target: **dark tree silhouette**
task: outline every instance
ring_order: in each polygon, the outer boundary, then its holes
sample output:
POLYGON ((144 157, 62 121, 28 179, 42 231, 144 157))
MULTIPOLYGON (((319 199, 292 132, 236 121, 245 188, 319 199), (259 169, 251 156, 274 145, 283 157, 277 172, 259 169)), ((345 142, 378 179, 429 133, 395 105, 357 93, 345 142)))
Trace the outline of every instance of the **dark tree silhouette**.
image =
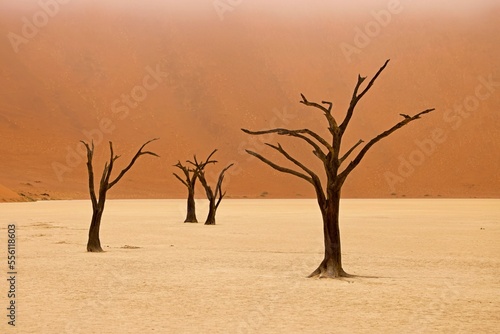
POLYGON ((309 129, 290 130, 281 128, 259 131, 241 130, 248 134, 255 135, 274 134, 298 138, 304 141, 313 148, 313 153, 323 164, 327 186, 323 187, 321 179, 316 173, 293 157, 280 145, 265 144, 282 155, 293 164, 299 167, 302 171, 298 171, 280 166, 257 153, 249 150, 247 152, 278 171, 296 176, 312 184, 315 190, 319 207, 322 213, 325 251, 323 259, 319 266, 309 277, 345 277, 349 276, 342 267, 341 252, 341 243, 339 225, 339 209, 341 193, 341 189, 347 177, 358 165, 370 148, 376 143, 409 123, 434 110, 429 108, 413 116, 403 115, 404 119, 387 130, 376 136, 360 149, 355 158, 347 162, 348 157, 364 142, 360 140, 342 155, 340 154, 342 139, 358 103, 372 87, 375 81, 386 67, 389 61, 388 59, 363 89, 360 88, 366 77, 359 76, 345 117, 339 126, 331 112, 333 103, 324 101, 320 104, 308 101, 302 93, 300 103, 309 107, 313 107, 322 111, 328 122, 328 129, 332 139, 327 140, 309 129))
POLYGON ((188 191, 187 206, 187 211, 186 218, 184 223, 198 223, 196 215, 195 200, 194 195, 195 197, 195 186, 197 179, 197 174, 193 172, 195 170, 183 165, 182 165, 180 161, 174 166, 182 170, 184 175, 185 179, 183 179, 175 173, 172 174, 187 187, 188 191))
POLYGON ((103 214, 107 192, 109 190, 120 181, 123 176, 129 171, 139 157, 143 155, 151 155, 159 157, 156 153, 148 151, 142 151, 146 145, 153 141, 158 140, 157 138, 145 142, 140 148, 127 166, 119 174, 113 181, 110 181, 111 174, 114 166, 114 163, 120 156, 114 154, 112 143, 111 141, 109 142, 110 152, 110 157, 108 162, 106 162, 100 181, 99 187, 98 198, 96 195, 94 183, 94 175, 92 162, 94 151, 94 146, 93 142, 89 145, 86 141, 81 141, 85 146, 87 150, 87 165, 89 180, 89 191, 92 204, 93 213, 91 223, 89 230, 89 236, 87 246, 87 252, 102 252, 99 235, 101 220, 103 214))
POLYGON ((218 161, 209 161, 210 157, 218 150, 214 150, 210 155, 205 162, 198 162, 196 156, 194 156, 194 161, 186 161, 195 167, 195 173, 200 181, 200 182, 205 190, 207 198, 209 201, 209 211, 204 225, 216 225, 216 212, 225 194, 222 190, 222 185, 224 178, 225 172, 234 164, 231 164, 224 168, 219 174, 215 188, 215 190, 213 190, 206 180, 205 172, 204 168, 208 162, 212 163, 216 163, 218 161))
MULTIPOLYGON (((184 223, 198 223, 196 215, 195 200, 195 185, 198 178, 198 173, 196 173, 196 169, 190 168, 187 166, 182 165, 179 160, 175 166, 182 170, 184 175, 184 179, 179 176, 178 174, 174 173, 173 174, 178 180, 186 186, 188 190, 187 207, 187 214, 184 223)), ((215 161, 210 159, 212 155, 217 151, 215 149, 208 157, 205 161, 200 163, 200 168, 203 169, 207 164, 211 163, 215 163, 215 161)))

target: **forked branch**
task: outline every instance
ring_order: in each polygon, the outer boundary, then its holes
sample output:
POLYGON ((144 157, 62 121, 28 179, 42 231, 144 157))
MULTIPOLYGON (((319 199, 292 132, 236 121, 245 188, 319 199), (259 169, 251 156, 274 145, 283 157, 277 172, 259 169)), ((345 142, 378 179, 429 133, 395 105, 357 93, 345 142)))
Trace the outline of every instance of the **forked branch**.
POLYGON ((339 160, 339 165, 341 165, 350 154, 360 145, 364 142, 363 140, 359 140, 356 144, 343 155, 339 160))
POLYGON ((363 147, 354 160, 352 160, 342 173, 339 174, 339 179, 343 184, 343 182, 349 174, 361 161, 370 148, 376 143, 382 139, 388 136, 397 130, 408 124, 413 121, 419 119, 423 115, 431 112, 435 110, 434 108, 430 109, 427 109, 413 116, 403 115, 404 119, 389 129, 383 132, 372 139, 363 147))
POLYGON ((224 178, 225 172, 234 164, 231 164, 222 170, 219 175, 215 188, 215 191, 211 188, 206 179, 205 174, 205 170, 206 165, 212 163, 216 163, 216 160, 210 160, 213 155, 217 152, 217 148, 203 161, 198 161, 196 154, 193 161, 188 160, 187 162, 194 166, 193 171, 205 190, 207 197, 210 201, 215 201, 218 197, 219 199, 216 205, 217 207, 220 202, 225 194, 222 191, 222 182, 224 178))
POLYGON ((310 175, 312 180, 316 178, 319 180, 319 177, 311 170, 303 164, 296 159, 291 156, 288 152, 284 150, 282 146, 278 143, 278 146, 267 143, 266 144, 266 145, 272 148, 280 153, 287 159, 310 175))
POLYGON ((306 134, 315 139, 321 144, 330 152, 333 154, 334 150, 332 146, 324 139, 316 133, 308 129, 304 129, 292 130, 281 128, 272 129, 259 131, 253 131, 245 129, 240 129, 244 132, 251 135, 259 135, 270 134, 275 133, 279 135, 296 137, 304 140, 314 148, 315 155, 321 159, 325 157, 325 154, 318 144, 309 138, 302 134, 306 134))
POLYGON ((302 100, 299 102, 307 106, 311 106, 319 109, 323 112, 329 123, 330 129, 331 130, 332 130, 338 127, 335 119, 331 113, 332 108, 333 106, 333 102, 323 101, 320 103, 325 104, 329 107, 327 108, 317 103, 308 101, 306 97, 301 93, 302 100))
POLYGON ((197 179, 197 177, 196 173, 194 173, 195 170, 186 166, 182 165, 182 164, 179 160, 178 163, 174 165, 174 166, 178 168, 183 172, 185 179, 181 178, 178 174, 174 172, 173 175, 190 190, 193 190, 195 184, 197 179))
MULTIPOLYGON (((124 168, 116 178, 112 182, 107 185, 107 189, 111 189, 115 184, 119 182, 122 177, 129 171, 139 157, 143 155, 150 155, 154 156, 159 157, 159 155, 153 152, 149 151, 142 151, 145 146, 150 143, 159 139, 160 138, 155 138, 148 141, 142 145, 130 162, 128 166, 124 168)), ((111 158, 110 164, 112 167, 112 163, 120 156, 116 156, 111 158)), ((111 153, 113 156, 112 145, 110 141, 110 147, 111 153)), ((109 176, 108 179, 109 181, 109 176)))
POLYGON ((382 67, 381 67, 370 81, 363 91, 357 96, 358 101, 366 94, 373 85, 376 80, 379 76, 384 70, 388 64, 390 60, 389 58, 388 60, 386 60, 382 67))
POLYGON ((222 184, 224 179, 225 173, 228 169, 234 165, 233 163, 223 169, 220 173, 218 179, 214 196, 214 198, 218 198, 217 202, 215 205, 216 210, 219 207, 220 203, 225 195, 227 193, 222 191, 222 184))
POLYGON ((210 159, 217 151, 217 149, 214 149, 204 161, 198 161, 196 155, 193 156, 194 161, 188 160, 186 161, 195 167, 196 168, 192 170, 195 171, 198 169, 203 170, 206 166, 207 165, 211 163, 217 163, 217 161, 215 160, 210 160, 210 159))
POLYGON ((288 173, 289 174, 294 175, 305 180, 310 183, 313 184, 313 182, 312 178, 304 174, 288 168, 280 166, 271 161, 259 154, 255 152, 248 150, 246 150, 247 153, 255 157, 268 165, 274 169, 284 173, 288 173))
POLYGON ((85 145, 87 152, 87 166, 89 178, 89 191, 91 199, 92 206, 94 211, 97 207, 97 199, 95 191, 94 179, 93 164, 92 166, 93 161, 94 145, 93 141, 91 142, 91 146, 87 143, 84 141, 79 141, 85 145))
POLYGON ((365 81, 366 77, 358 76, 358 80, 354 89, 350 104, 345 117, 343 121, 339 127, 340 129, 340 135, 342 136, 346 129, 353 115, 356 106, 359 101, 369 90, 372 87, 376 80, 386 67, 390 60, 386 60, 383 66, 379 68, 379 69, 372 79, 370 80, 368 84, 362 92, 358 94, 361 84, 365 81))

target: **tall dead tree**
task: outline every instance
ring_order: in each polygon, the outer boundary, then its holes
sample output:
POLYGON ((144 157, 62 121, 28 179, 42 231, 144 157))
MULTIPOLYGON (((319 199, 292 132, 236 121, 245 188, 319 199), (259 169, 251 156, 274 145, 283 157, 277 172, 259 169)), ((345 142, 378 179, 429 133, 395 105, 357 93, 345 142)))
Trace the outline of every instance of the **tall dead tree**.
MULTIPOLYGON (((222 185, 224 178, 225 172, 234 164, 231 164, 224 168, 219 174, 215 188, 215 190, 211 188, 206 179, 204 167, 205 167, 206 163, 198 162, 196 156, 194 156, 194 161, 187 161, 195 167, 195 173, 200 181, 200 182, 205 190, 207 198, 209 201, 209 211, 204 225, 216 225, 216 212, 222 200, 226 193, 222 191, 222 185)), ((214 150, 210 155, 207 160, 208 162, 210 158, 217 150, 214 150)), ((215 163, 218 161, 209 161, 211 162, 215 163)))
MULTIPOLYGON (((179 160, 175 166, 182 170, 184 175, 184 179, 174 172, 173 174, 176 178, 187 187, 188 191, 187 206, 187 214, 184 223, 198 223, 196 215, 195 200, 195 185, 198 178, 198 173, 196 173, 196 169, 191 168, 187 166, 182 165, 179 160)), ((216 161, 210 159, 212 155, 217 151, 215 149, 208 157, 205 161, 200 163, 200 168, 203 169, 207 164, 211 163, 215 163, 216 161)))
POLYGON ((360 87, 367 78, 359 76, 353 92, 352 97, 343 121, 339 125, 332 113, 332 102, 322 101, 321 104, 309 101, 301 94, 302 99, 300 103, 320 110, 324 115, 328 123, 328 128, 331 138, 327 140, 315 132, 307 128, 294 130, 281 128, 259 131, 241 130, 248 134, 256 135, 274 134, 298 138, 304 141, 312 147, 314 156, 321 161, 324 169, 326 184, 323 188, 322 180, 315 172, 293 157, 280 145, 266 144, 271 148, 279 153, 301 170, 290 169, 279 165, 269 160, 258 153, 248 150, 247 152, 278 171, 296 176, 312 184, 314 188, 322 215, 323 223, 325 252, 324 257, 319 266, 309 277, 342 277, 349 276, 343 269, 341 257, 341 244, 339 224, 339 209, 341 193, 341 189, 348 175, 355 169, 372 146, 379 141, 411 122, 418 119, 423 115, 431 112, 435 109, 427 109, 412 116, 401 114, 403 120, 376 136, 365 144, 359 151, 353 160, 348 161, 349 156, 365 141, 360 140, 350 148, 342 155, 340 155, 342 140, 356 107, 358 103, 372 87, 375 81, 386 67, 389 61, 388 59, 363 89, 360 87))
POLYGON ((94 146, 93 142, 89 145, 86 141, 81 141, 85 146, 87 150, 87 165, 89 180, 89 190, 93 212, 89 232, 87 247, 87 252, 102 252, 99 235, 101 220, 103 214, 107 193, 112 187, 118 183, 121 179, 131 168, 139 157, 143 155, 151 155, 159 157, 156 153, 148 151, 142 151, 146 145, 153 141, 158 140, 157 138, 145 142, 140 148, 127 166, 119 174, 113 181, 110 181, 111 175, 115 162, 120 156, 114 154, 112 142, 109 142, 110 152, 110 157, 108 163, 106 161, 99 185, 98 198, 96 195, 94 181, 93 162, 94 146))

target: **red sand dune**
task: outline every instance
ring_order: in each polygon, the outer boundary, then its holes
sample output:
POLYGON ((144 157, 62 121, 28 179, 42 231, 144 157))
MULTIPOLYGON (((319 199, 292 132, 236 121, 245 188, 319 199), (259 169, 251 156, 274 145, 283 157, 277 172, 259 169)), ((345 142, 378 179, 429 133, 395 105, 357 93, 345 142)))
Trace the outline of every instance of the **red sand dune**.
POLYGON ((20 195, 13 191, 0 184, 0 202, 6 201, 10 202, 11 201, 23 201, 23 199, 20 195))
MULTIPOLYGON (((343 117, 358 74, 371 75, 390 57, 390 65, 358 107, 345 142, 345 149, 360 139, 367 140, 400 120, 399 113, 412 114, 433 106, 435 112, 412 124, 375 146, 344 186, 344 197, 498 197, 500 193, 500 140, 498 108, 500 101, 499 45, 495 42, 500 27, 498 7, 464 13, 424 9, 413 3, 391 17, 374 37, 370 37, 349 62, 340 47, 344 42, 354 46, 358 31, 377 24, 372 12, 387 9, 387 2, 370 2, 355 10, 343 11, 336 2, 284 12, 259 2, 244 2, 220 20, 211 2, 200 2, 191 8, 171 2, 144 8, 132 1, 120 1, 120 7, 76 0, 66 4, 15 53, 7 37, 0 41, 0 121, 1 145, 0 182, 13 191, 35 198, 83 198, 87 196, 86 170, 83 157, 77 153, 79 140, 95 138, 96 142, 96 174, 100 175, 108 150, 107 141, 112 140, 120 157, 117 168, 122 167, 144 141, 156 137, 162 138, 149 146, 162 158, 144 157, 110 194, 114 198, 159 198, 184 196, 185 188, 171 176, 176 161, 190 159, 195 152, 202 158, 215 148, 219 149, 217 171, 230 162, 237 163, 227 178, 228 196, 313 197, 312 188, 303 181, 274 171, 244 153, 244 149, 254 149, 272 156, 259 139, 243 134, 239 128, 261 129, 274 126, 296 128, 310 127, 326 135, 325 122, 320 113, 298 103, 301 92, 314 101, 329 100, 334 102, 334 115, 339 121, 343 117), (122 100, 122 94, 139 96, 138 102, 122 100)), ((30 19, 41 10, 35 2, 5 2, 0 5, 0 36, 7 36, 11 32, 22 35, 23 17, 30 19)), ((308 147, 287 138, 270 137, 313 165, 319 167, 308 147)))

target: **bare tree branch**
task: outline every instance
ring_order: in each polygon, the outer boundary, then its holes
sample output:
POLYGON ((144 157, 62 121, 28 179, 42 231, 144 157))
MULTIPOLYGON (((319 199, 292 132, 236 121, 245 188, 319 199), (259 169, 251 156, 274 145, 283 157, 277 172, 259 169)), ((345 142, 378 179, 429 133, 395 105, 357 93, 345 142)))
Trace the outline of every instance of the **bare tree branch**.
POLYGON ((357 100, 359 101, 369 90, 373 85, 376 80, 386 67, 388 64, 390 60, 389 58, 384 64, 377 72, 375 75, 370 81, 366 87, 362 92, 362 93, 358 95, 357 100))
POLYGON ((109 141, 110 153, 109 165, 107 161, 106 163, 103 172, 102 179, 101 177, 100 191, 105 193, 109 188, 107 187, 109 183, 109 178, 110 180, 112 170, 114 165, 114 161, 118 159, 120 157, 114 155, 114 151, 113 148, 112 143, 113 142, 109 141))
MULTIPOLYGON (((155 153, 150 151, 144 151, 143 153, 142 149, 148 144, 159 139, 160 138, 155 138, 150 140, 143 144, 132 159, 127 167, 123 169, 120 173, 115 179, 115 180, 110 183, 109 183, 107 188, 110 189, 127 173, 136 161, 141 155, 150 155, 158 157, 160 156, 155 153)), ((110 160, 113 161, 117 159, 115 159, 110 160)))
POLYGON ((343 182, 349 174, 360 162, 368 151, 374 144, 411 122, 418 119, 423 115, 431 112, 435 110, 434 108, 430 109, 427 109, 417 114, 412 117, 404 117, 404 119, 389 129, 383 132, 372 139, 366 144, 358 154, 354 160, 352 160, 343 172, 338 175, 339 179, 343 182))
MULTIPOLYGON (((210 200, 214 200, 217 196, 216 194, 217 188, 215 194, 209 185, 205 177, 205 172, 204 170, 207 164, 214 163, 214 164, 218 162, 215 160, 210 160, 210 158, 217 152, 217 148, 211 152, 207 158, 203 161, 198 161, 196 155, 194 155, 194 161, 187 160, 187 162, 191 164, 196 168, 192 169, 196 176, 200 181, 207 194, 207 198, 210 200)), ((232 164, 228 167, 223 170, 224 173, 232 164)))
POLYGON ((303 179, 312 184, 313 184, 313 182, 312 178, 306 175, 291 169, 280 166, 263 157, 263 156, 255 152, 248 150, 246 150, 247 153, 257 158, 271 167, 281 172, 291 174, 303 179))
POLYGON ((107 186, 106 178, 108 178, 109 172, 109 166, 108 162, 106 162, 101 176, 99 187, 99 199, 101 198, 101 194, 104 194, 107 190, 108 189, 107 186))
POLYGON ((317 152, 320 158, 324 157, 326 156, 317 143, 316 143, 309 138, 301 134, 308 134, 319 142, 328 149, 327 150, 333 154, 334 150, 332 146, 325 140, 320 136, 314 132, 308 129, 291 130, 287 129, 279 128, 267 130, 259 131, 253 131, 245 129, 240 129, 245 133, 253 135, 262 135, 266 134, 275 133, 279 135, 283 135, 295 137, 303 139, 313 147, 315 152, 317 152))
POLYGON ((321 105, 317 103, 313 102, 309 102, 305 96, 301 93, 302 100, 299 102, 307 106, 312 106, 321 110, 326 114, 330 113, 332 104, 330 102, 330 109, 328 109, 321 105))
POLYGON ((181 169, 184 174, 185 178, 184 180, 178 175, 175 173, 173 173, 174 176, 185 185, 188 189, 189 190, 193 190, 194 187, 197 179, 197 174, 196 176, 195 170, 183 165, 182 165, 180 161, 178 161, 174 166, 180 169, 181 169), (193 176, 190 175, 190 173, 193 173, 193 176))
POLYGON ((204 170, 203 170, 199 169, 201 170, 196 170, 195 173, 197 174, 198 178, 204 189, 206 193, 207 198, 209 201, 213 201, 214 199, 214 194, 205 177, 205 173, 204 170))
POLYGON ((179 161, 174 165, 173 166, 178 168, 182 170, 185 176, 187 177, 189 176, 189 172, 193 170, 191 169, 186 166, 182 165, 180 161, 179 161))
POLYGON ((190 188, 190 185, 179 176, 175 173, 173 173, 174 176, 187 187, 190 188))
POLYGON ((209 154, 209 155, 205 161, 202 165, 201 167, 205 167, 207 164, 211 163, 215 163, 218 161, 212 160, 211 162, 210 158, 219 150, 215 149, 209 154))
POLYGON ((303 170, 312 177, 311 178, 311 179, 318 178, 317 175, 303 164, 294 158, 285 150, 283 148, 278 142, 278 145, 276 146, 268 143, 264 144, 266 145, 281 153, 287 159, 303 170))
POLYGON ((211 152, 205 161, 198 162, 196 155, 194 155, 194 161, 189 160, 185 161, 189 163, 194 166, 196 168, 191 171, 196 171, 196 169, 201 169, 203 170, 206 166, 207 165, 211 163, 217 163, 217 160, 210 160, 210 159, 217 151, 217 149, 215 149, 215 150, 211 152))
POLYGON ((356 144, 343 155, 339 160, 339 165, 342 164, 345 159, 360 145, 364 142, 363 140, 359 140, 356 144))
POLYGON ((87 152, 87 164, 89 179, 89 191, 91 199, 93 209, 94 211, 97 207, 97 199, 95 191, 94 179, 94 175, 92 162, 94 149, 94 144, 92 140, 90 148, 89 144, 84 141, 79 141, 85 145, 87 152))
POLYGON ((317 103, 308 101, 306 97, 301 93, 302 101, 299 102, 307 106, 311 106, 319 109, 322 110, 329 123, 330 127, 332 130, 338 127, 335 119, 331 113, 331 108, 332 110, 333 104, 330 102, 326 101, 322 101, 322 103, 328 105, 328 109, 325 107, 317 103))
POLYGON ((225 172, 235 164, 232 163, 222 170, 219 175, 218 180, 216 187, 216 190, 214 195, 216 199, 218 197, 217 203, 215 205, 216 210, 219 207, 220 203, 225 195, 226 193, 224 192, 223 194, 222 189, 222 184, 225 174, 225 172))
MULTIPOLYGON (((324 197, 324 190, 320 179, 317 174, 300 162, 294 158, 287 152, 286 152, 278 142, 278 146, 266 143, 266 145, 276 150, 286 157, 287 159, 302 169, 308 174, 310 175, 313 186, 314 186, 317 193, 321 193, 324 197)), ((326 163, 326 159, 322 162, 326 163)))
POLYGON ((321 101, 322 104, 324 104, 328 105, 328 111, 330 114, 333 107, 333 103, 328 101, 321 101))
POLYGON ((175 173, 172 174, 187 187, 189 191, 194 191, 194 187, 197 179, 198 179, 200 174, 202 173, 207 164, 214 163, 218 162, 215 160, 210 160, 213 154, 217 152, 216 148, 215 150, 211 152, 205 161, 199 162, 195 154, 193 157, 194 161, 187 160, 186 162, 194 166, 196 168, 190 168, 181 164, 179 160, 177 164, 173 165, 182 170, 185 176, 185 180, 181 180, 183 179, 175 173), (191 178, 190 173, 194 173, 191 178))
POLYGON ((373 78, 370 81, 363 91, 358 95, 359 88, 366 78, 364 77, 358 76, 358 80, 354 90, 348 110, 344 119, 340 126, 339 125, 341 136, 342 136, 346 129, 353 115, 355 107, 359 101, 368 91, 373 85, 375 81, 386 67, 390 60, 388 58, 384 64, 377 72, 373 78))

